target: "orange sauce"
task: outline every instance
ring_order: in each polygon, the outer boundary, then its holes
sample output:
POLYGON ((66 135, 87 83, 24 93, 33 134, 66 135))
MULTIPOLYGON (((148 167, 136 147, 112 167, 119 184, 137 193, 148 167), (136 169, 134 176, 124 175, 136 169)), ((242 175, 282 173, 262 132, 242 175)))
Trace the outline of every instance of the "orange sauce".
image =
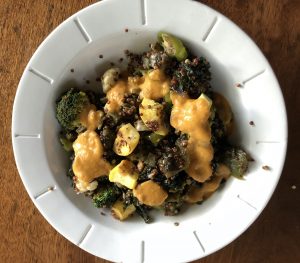
POLYGON ((170 88, 168 79, 165 75, 162 70, 157 69, 151 71, 144 76, 140 77, 130 77, 126 80, 118 80, 116 84, 107 92, 107 97, 108 101, 105 106, 105 110, 109 112, 118 112, 123 102, 124 96, 127 93, 135 93, 140 94, 140 98, 146 98, 156 100, 162 98, 169 93, 170 88))
POLYGON ((151 180, 150 180, 138 185, 133 191, 133 195, 142 203, 146 205, 153 206, 159 206, 165 201, 168 196, 168 193, 161 188, 161 186, 151 180))
POLYGON ((200 188, 195 186, 192 186, 184 197, 184 200, 189 203, 195 203, 201 201, 202 201, 210 196, 218 189, 223 178, 227 179, 230 175, 230 171, 228 167, 223 164, 220 164, 216 170, 214 178, 209 181, 205 182, 200 188))
POLYGON ((123 102, 124 96, 128 91, 128 87, 127 82, 126 82, 123 80, 119 80, 107 93, 107 99, 108 101, 105 106, 105 110, 106 110, 109 112, 118 112, 123 102))
POLYGON ((147 98, 149 99, 156 100, 162 98, 169 93, 170 88, 169 83, 169 81, 165 75, 162 70, 156 69, 152 71, 145 75, 143 83, 138 86, 141 90, 140 96, 143 98, 147 98))
POLYGON ((189 135, 187 150, 190 160, 190 164, 186 171, 193 179, 199 182, 205 182, 212 174, 211 162, 213 158, 213 148, 210 142, 211 138, 211 133, 209 121, 211 104, 210 99, 201 96, 197 99, 191 99, 186 96, 173 92, 171 92, 171 98, 173 105, 170 122, 174 128, 189 135))
POLYGON ((99 135, 94 131, 100 123, 103 114, 104 113, 100 111, 96 111, 96 107, 93 105, 89 105, 82 113, 80 117, 81 122, 88 130, 78 135, 77 139, 73 142, 73 147, 75 154, 75 158, 72 167, 75 175, 77 179, 82 183, 88 184, 96 178, 100 176, 107 175, 111 169, 111 165, 107 161, 102 158, 103 154, 103 147, 101 143, 99 135))
POLYGON ((222 180, 222 178, 220 177, 214 177, 213 179, 208 182, 204 183, 202 187, 200 188, 193 186, 189 189, 188 193, 184 196, 184 200, 189 203, 194 203, 202 201, 207 198, 214 192, 217 190, 222 180))
POLYGON ((104 114, 102 111, 96 111, 96 109, 95 105, 92 104, 90 105, 84 109, 80 116, 80 122, 81 122, 83 126, 87 128, 87 130, 95 130, 99 125, 104 114))
POLYGON ((86 182, 90 182, 96 178, 108 174, 111 168, 110 164, 102 158, 103 152, 103 147, 100 140, 99 136, 96 132, 91 130, 87 130, 86 132, 80 134, 76 140, 73 144, 75 154, 75 158, 73 164, 73 169, 74 173, 78 180, 86 182))

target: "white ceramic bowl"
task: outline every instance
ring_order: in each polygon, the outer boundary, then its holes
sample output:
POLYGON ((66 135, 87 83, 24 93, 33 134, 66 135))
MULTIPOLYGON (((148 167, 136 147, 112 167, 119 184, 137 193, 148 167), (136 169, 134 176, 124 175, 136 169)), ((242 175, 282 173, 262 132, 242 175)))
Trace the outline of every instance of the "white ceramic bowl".
POLYGON ((13 147, 18 170, 25 186, 32 200, 42 214, 55 229, 72 242, 92 254, 112 261, 133 262, 185 262, 203 257, 225 246, 246 230, 260 214, 270 198, 276 186, 281 173, 285 157, 287 141, 287 121, 284 103, 280 88, 272 70, 266 59, 251 39, 234 24, 221 14, 202 4, 186 0, 105 0, 86 8, 69 18, 50 34, 34 54, 24 72, 18 88, 13 109, 12 130, 13 147), (125 222, 114 221, 110 216, 101 216, 98 210, 93 207, 89 199, 74 193, 66 176, 67 158, 57 139, 59 127, 55 118, 55 100, 66 87, 99 88, 95 80, 109 65, 111 61, 118 63, 119 58, 124 56, 123 50, 128 49, 136 52, 146 50, 149 43, 155 41, 157 32, 161 30, 172 33, 181 38, 192 51, 199 55, 203 55, 210 61, 213 80, 213 88, 226 96, 232 105, 238 129, 235 140, 247 150, 255 160, 251 165, 245 181, 230 179, 222 190, 216 193, 201 206, 194 206, 178 217, 167 217, 157 214, 154 223, 147 225, 137 217, 125 222), (270 171, 262 170, 263 164, 271 167, 270 171), (235 83, 240 83, 244 86, 238 89, 235 83), (248 121, 254 121, 256 126, 250 126, 248 121), (173 222, 179 222, 180 226, 175 226, 173 222), (103 54, 104 58, 100 59, 99 54, 103 54), (86 80, 90 80, 90 84, 86 84, 86 80), (75 73, 69 72, 73 68, 75 73))

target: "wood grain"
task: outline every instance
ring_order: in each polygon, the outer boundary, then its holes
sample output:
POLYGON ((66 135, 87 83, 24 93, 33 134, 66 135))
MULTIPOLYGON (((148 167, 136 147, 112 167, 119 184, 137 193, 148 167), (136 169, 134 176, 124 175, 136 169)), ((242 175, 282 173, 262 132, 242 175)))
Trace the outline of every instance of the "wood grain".
MULTIPOLYGON (((289 121, 289 143, 286 163, 281 180, 270 202, 260 217, 242 236, 226 247, 210 256, 194 262, 203 263, 249 263, 268 262, 272 263, 291 262, 300 262, 300 181, 298 165, 300 160, 298 150, 300 146, 300 95, 299 91, 300 75, 300 0, 229 0, 225 1, 213 0, 204 0, 202 2, 225 14, 251 36, 262 50, 272 66, 279 80, 286 102, 289 121), (297 187, 294 191, 292 185, 297 187)), ((1 146, 0 157, 0 176, 1 180, 0 189, 0 231, 1 239, 0 248, 1 262, 92 262, 103 263, 108 261, 97 258, 76 247, 60 235, 50 226, 33 205, 23 186, 15 166, 11 143, 11 118, 13 101, 19 80, 25 67, 36 48, 49 33, 64 20, 77 11, 96 1, 86 0, 77 1, 47 0, 0 0, 0 35, 1 39, 0 62, 0 139, 1 146)))

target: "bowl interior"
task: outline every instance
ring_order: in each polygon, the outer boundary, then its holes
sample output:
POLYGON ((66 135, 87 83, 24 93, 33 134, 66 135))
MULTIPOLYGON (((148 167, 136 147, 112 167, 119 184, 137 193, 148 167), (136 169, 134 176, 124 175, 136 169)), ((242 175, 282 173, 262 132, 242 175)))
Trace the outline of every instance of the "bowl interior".
MULTIPOLYGON (((71 62, 56 82, 53 91, 49 97, 46 106, 44 121, 44 128, 45 134, 44 138, 45 148, 47 152, 48 163, 59 186, 74 205, 94 221, 99 222, 115 229, 119 225, 124 232, 131 224, 121 223, 110 218, 99 219, 99 211, 92 206, 89 198, 86 198, 82 195, 76 195, 71 188, 69 178, 65 177, 69 163, 66 152, 62 148, 58 139, 60 128, 55 117, 55 103, 58 97, 66 90, 70 88, 75 87, 85 90, 101 91, 101 83, 97 78, 101 77, 104 71, 111 67, 111 63, 122 68, 126 67, 127 62, 124 55, 126 49, 136 52, 141 52, 145 51, 149 48, 149 44, 155 42, 157 32, 151 31, 135 31, 131 30, 131 32, 112 35, 94 42, 81 51, 71 62), (120 57, 125 60, 120 62, 120 57), (101 54, 104 58, 98 58, 101 54)), ((247 116, 248 112, 244 109, 238 93, 234 86, 234 81, 226 69, 209 51, 190 40, 186 40, 187 45, 190 50, 197 55, 206 57, 211 64, 212 78, 213 89, 223 94, 227 97, 231 104, 235 113, 239 112, 243 109, 242 116, 247 116)), ((213 209, 216 202, 221 198, 223 191, 228 191, 232 180, 229 180, 225 187, 201 206, 193 206, 180 216, 180 220, 184 220, 196 216, 203 216, 206 210, 213 209)), ((156 216, 156 222, 167 222, 179 220, 176 218, 163 217, 159 212, 156 216)), ((130 221, 135 222, 135 231, 139 231, 144 227, 144 223, 139 218, 134 218, 130 221)), ((237 145, 243 145, 243 136, 238 136, 240 140, 236 140, 237 145)), ((235 114, 238 123, 240 114, 235 114)), ((236 134, 241 130, 236 129, 236 134)))

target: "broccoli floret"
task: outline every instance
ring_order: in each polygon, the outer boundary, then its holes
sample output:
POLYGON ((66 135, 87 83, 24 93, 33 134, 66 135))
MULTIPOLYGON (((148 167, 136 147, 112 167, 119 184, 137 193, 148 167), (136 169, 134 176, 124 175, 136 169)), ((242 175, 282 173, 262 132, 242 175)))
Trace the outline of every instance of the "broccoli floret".
POLYGON ((233 147, 231 147, 226 150, 223 157, 223 162, 229 167, 231 171, 231 175, 237 178, 242 179, 244 175, 248 168, 248 160, 249 156, 246 152, 239 148, 233 147))
POLYGON ((113 184, 109 183, 110 184, 106 183, 108 184, 104 184, 104 186, 100 187, 97 191, 92 197, 94 206, 98 208, 110 208, 117 200, 120 196, 121 195, 121 191, 118 187, 113 184))
POLYGON ((166 148, 164 153, 163 153, 161 158, 158 161, 158 166, 162 174, 163 174, 168 178, 169 178, 186 168, 188 163, 188 159, 186 154, 185 147, 180 148, 176 146, 175 146, 171 148, 166 148))
POLYGON ((191 98, 195 99, 199 97, 203 93, 209 93, 210 85, 209 81, 211 80, 211 74, 209 70, 210 66, 209 62, 203 57, 196 57, 191 60, 187 59, 180 63, 178 68, 174 73, 171 82, 171 89, 180 93, 184 93, 188 94, 191 98))
POLYGON ((84 108, 90 104, 88 97, 85 92, 81 91, 78 91, 74 89, 71 89, 63 95, 57 103, 56 112, 56 116, 59 122, 64 129, 68 131, 74 130, 82 125, 80 122, 79 117, 84 108))

